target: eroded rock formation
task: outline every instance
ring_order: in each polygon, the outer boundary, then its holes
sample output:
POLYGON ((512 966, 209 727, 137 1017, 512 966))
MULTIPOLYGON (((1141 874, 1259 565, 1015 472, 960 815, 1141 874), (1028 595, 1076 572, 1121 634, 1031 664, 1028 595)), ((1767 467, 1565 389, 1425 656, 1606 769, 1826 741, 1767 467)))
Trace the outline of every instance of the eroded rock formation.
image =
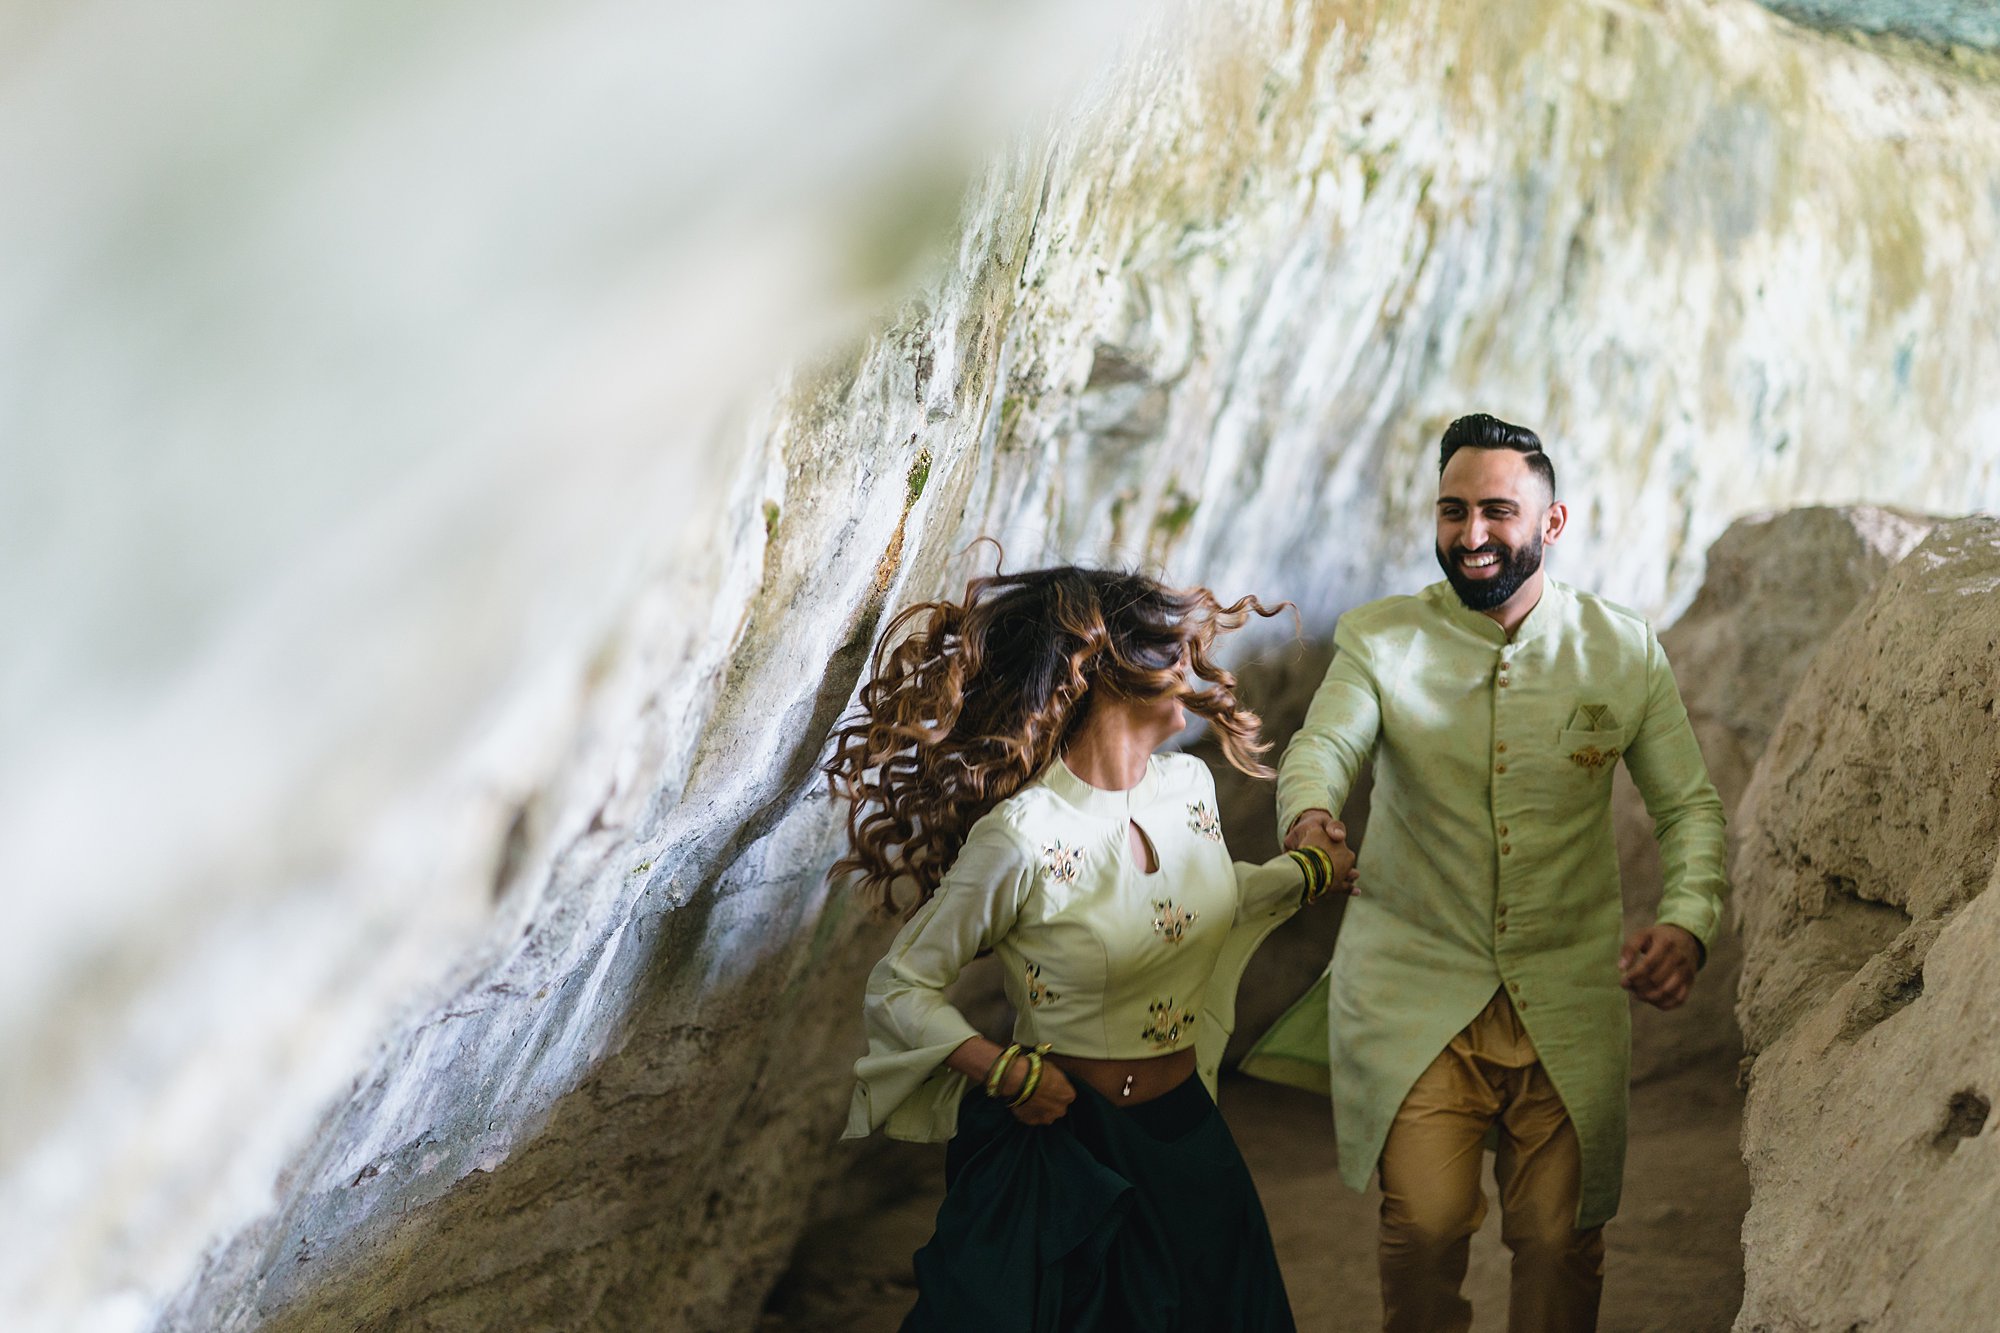
POLYGON ((954 554, 978 533, 999 536, 1015 562, 1056 554, 1155 561, 1183 577, 1295 596, 1308 618, 1428 573, 1429 447, 1442 420, 1475 403, 1538 422, 1558 451, 1578 523, 1561 566, 1622 598, 1656 606, 1697 574, 1701 549, 1733 508, 1854 489, 1925 505, 1985 462, 1958 453, 1988 345, 1951 333, 2000 282, 1994 206, 1961 169, 1979 128, 2000 122, 1983 89, 1944 91, 1930 76, 1740 10, 1677 6, 1642 22, 1616 9, 1514 6, 1428 12, 1270 4, 1192 22, 1123 72, 1070 130, 998 167, 970 199, 956 261, 877 338, 794 377, 759 420, 718 534, 727 565, 700 671, 652 659, 645 635, 617 646, 614 672, 653 673, 657 695, 624 723, 596 814, 555 847, 518 942, 390 1047, 289 1176, 276 1208, 180 1297, 171 1327, 311 1327, 351 1317, 461 1327, 520 1308, 552 1327, 643 1319, 694 1329, 738 1328, 780 1266, 817 1183, 832 1162, 858 977, 882 938, 821 882, 834 837, 808 768, 886 608, 955 580, 954 554), (1902 440, 1897 454, 1815 448, 1836 434, 1902 440), (1968 358, 1958 374, 1902 352, 1919 338, 1968 358), (1871 91, 1850 103, 1824 94, 1828 64, 1871 91))
POLYGON ((1748 1266, 1741 1332, 1970 1327, 1994 1307, 1991 1237, 2000 1161, 1989 1113, 2000 1088, 2000 846, 2000 520, 1980 516, 1938 526, 1834 635, 1794 694, 1742 801, 1743 827, 1734 870, 1745 949, 1739 1017, 1752 1056, 1744 1135, 1754 1197, 1744 1234, 1748 1266))
MULTIPOLYGON (((1991 432, 2000 356, 1987 327, 2000 292, 1999 96, 1961 71, 1795 29, 1748 3, 1434 5, 1250 0, 1164 19, 1050 136, 1022 143, 972 188, 946 258, 883 323, 750 401, 713 439, 714 492, 660 467, 572 479, 590 511, 636 524, 670 511, 686 530, 547 692, 567 730, 505 767, 473 743, 420 735, 458 785, 404 789, 362 762, 322 791, 334 817, 305 830, 274 817, 234 844, 146 842, 130 861, 174 886, 170 964, 125 967, 153 920, 129 922, 103 1024, 123 1045, 18 1033, 20 1122, 78 1164, 85 1192, 7 1159, 42 1194, 1 1250, 31 1315, 65 1328, 80 1307, 133 1328, 153 1318, 184 1257, 224 1233, 158 1321, 166 1328, 744 1327, 831 1171, 862 971, 884 937, 823 881, 837 834, 810 770, 886 610, 959 581, 975 535, 1000 537, 1013 564, 1057 557, 1156 563, 1174 577, 1295 598, 1314 636, 1342 605, 1429 579, 1430 448, 1446 419, 1478 407, 1534 423, 1549 438, 1577 519, 1556 568, 1571 580, 1658 613, 1692 590, 1706 544, 1741 511, 1856 495, 1926 509, 2000 503, 1991 432), (241 1049, 285 1053, 346 1022, 382 1037, 348 1068, 258 1059, 175 1141, 186 1084, 129 1056, 222 959, 257 959, 261 939, 286 941, 285 964, 224 1004, 241 1049), (417 939, 386 904, 408 885, 483 918, 417 939), (285 1159, 262 1215, 213 1206, 213 1179, 285 1159), (419 986, 375 957, 441 937, 464 950, 419 986)), ((472 688, 461 680, 364 673, 330 650, 312 675, 362 739, 472 688)), ((506 564, 553 600, 597 601, 609 565, 506 564)), ((104 766, 170 773, 179 732, 135 732, 101 751, 104 766)), ((495 716, 527 688, 499 668, 475 678, 495 716)), ((452 399, 429 428, 448 433, 483 412, 452 399)), ((412 541, 411 569, 461 556, 412 541)), ((25 801, 7 826, 49 842, 25 801)), ((397 605, 412 626, 440 614, 422 600, 397 605)))

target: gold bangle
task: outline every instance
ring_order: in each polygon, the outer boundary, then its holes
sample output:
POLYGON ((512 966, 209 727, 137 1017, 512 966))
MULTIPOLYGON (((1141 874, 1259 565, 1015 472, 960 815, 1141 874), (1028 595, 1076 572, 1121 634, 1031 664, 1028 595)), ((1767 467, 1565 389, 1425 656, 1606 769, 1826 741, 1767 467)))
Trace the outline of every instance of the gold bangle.
POLYGON ((1004 1049, 989 1068, 984 1083, 985 1095, 990 1098, 1000 1098, 1000 1087, 1007 1069, 1024 1048, 1018 1043, 1013 1043, 1004 1049))
POLYGON ((1041 1048, 1024 1052, 1029 1064, 1028 1072, 1019 1093, 1008 1103, 1009 1109, 1019 1108, 1032 1098, 1039 1084, 1043 1067, 1043 1057, 1041 1048))
POLYGON ((1288 853, 1302 869, 1305 877, 1305 883, 1300 900, 1302 905, 1309 905, 1323 896, 1331 887, 1333 875, 1333 863, 1328 853, 1316 846, 1307 846, 1288 853))

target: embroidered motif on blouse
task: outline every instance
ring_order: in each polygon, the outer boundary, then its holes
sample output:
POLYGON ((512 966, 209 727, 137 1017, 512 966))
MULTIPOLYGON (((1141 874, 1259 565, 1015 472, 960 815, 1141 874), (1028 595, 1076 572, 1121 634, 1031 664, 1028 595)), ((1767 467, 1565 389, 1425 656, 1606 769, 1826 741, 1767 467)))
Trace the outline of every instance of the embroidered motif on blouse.
POLYGON ((1594 774, 1617 761, 1622 752, 1617 746, 1602 750, 1592 745, 1572 752, 1569 757, 1572 762, 1594 774))
POLYGON ((1079 878, 1082 861, 1082 849, 1068 846, 1058 839, 1045 844, 1042 849, 1045 873, 1053 881, 1059 883, 1073 883, 1079 878))
POLYGON ((1187 804, 1190 829, 1197 834, 1213 842, 1221 842, 1223 837, 1217 812, 1204 801, 1196 801, 1187 804))
POLYGON ((1154 925, 1155 931, 1165 943, 1172 945, 1182 942, 1188 930, 1199 917, 1200 912, 1181 908, 1170 900, 1156 900, 1153 904, 1156 914, 1154 925))
POLYGON ((1039 964, 1028 961, 1025 965, 1025 974, 1028 1000, 1031 1007, 1039 1007, 1045 1003, 1060 999, 1060 994, 1044 986, 1041 981, 1041 969, 1039 964))
POLYGON ((1177 1010, 1173 996, 1162 1000, 1156 1000, 1149 1004, 1150 1020, 1141 1036, 1162 1050, 1173 1047, 1179 1043, 1184 1033, 1191 1034, 1198 1017, 1192 1010, 1177 1010))

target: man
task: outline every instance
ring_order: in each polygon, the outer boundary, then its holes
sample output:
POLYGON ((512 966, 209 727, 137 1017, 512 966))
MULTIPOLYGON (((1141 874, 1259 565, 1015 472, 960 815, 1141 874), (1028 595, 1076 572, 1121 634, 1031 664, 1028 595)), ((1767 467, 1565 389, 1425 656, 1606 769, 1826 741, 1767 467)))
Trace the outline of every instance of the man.
POLYGON ((1277 803, 1286 846, 1338 844, 1345 834, 1336 818, 1365 760, 1374 759, 1375 788, 1360 869, 1362 894, 1348 907, 1328 976, 1257 1044, 1244 1069, 1279 1081, 1331 1088, 1343 1180, 1360 1190, 1378 1167, 1383 1195, 1379 1257, 1387 1331, 1427 1333, 1468 1328, 1472 1309, 1459 1290, 1485 1204, 1478 1177, 1485 1143, 1496 1147, 1503 1239, 1512 1252, 1510 1331, 1594 1329, 1603 1276, 1602 1226, 1617 1208, 1625 1138, 1630 1025, 1624 990, 1665 1010, 1684 1002, 1721 916, 1724 820, 1669 668, 1652 631, 1638 615, 1544 577, 1543 556, 1567 525, 1551 463, 1533 432, 1481 414, 1453 421, 1442 437, 1436 549, 1447 582, 1350 610, 1337 625, 1335 658, 1280 766, 1277 803), (1621 943, 1621 897, 1610 811, 1611 769, 1623 759, 1654 817, 1666 882, 1657 922, 1621 943))

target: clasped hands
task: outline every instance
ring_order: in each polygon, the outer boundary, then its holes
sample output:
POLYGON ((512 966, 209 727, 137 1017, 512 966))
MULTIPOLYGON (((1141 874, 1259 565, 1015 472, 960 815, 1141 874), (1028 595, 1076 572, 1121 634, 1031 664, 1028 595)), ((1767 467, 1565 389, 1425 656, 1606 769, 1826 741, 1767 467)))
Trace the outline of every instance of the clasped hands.
POLYGON ((1345 826, 1326 809, 1312 809, 1301 814, 1292 823, 1284 838, 1284 847, 1288 852, 1312 845, 1325 852, 1333 862, 1332 891, 1350 895, 1358 893, 1358 873, 1355 854, 1347 847, 1345 826))

